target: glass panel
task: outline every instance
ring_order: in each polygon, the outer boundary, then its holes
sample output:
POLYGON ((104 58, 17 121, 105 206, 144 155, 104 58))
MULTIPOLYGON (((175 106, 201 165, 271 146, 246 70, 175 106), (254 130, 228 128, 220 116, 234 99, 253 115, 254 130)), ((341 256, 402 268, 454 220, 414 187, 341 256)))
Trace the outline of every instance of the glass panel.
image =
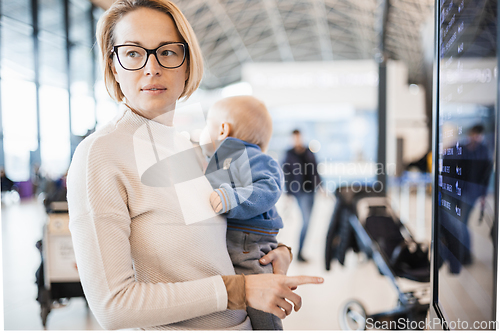
POLYGON ((83 46, 74 46, 71 51, 71 75, 72 79, 71 90, 72 122, 72 130, 73 134, 81 136, 85 135, 89 129, 93 129, 95 124, 95 104, 93 95, 92 66, 92 51, 89 47, 83 46))
POLYGON ((40 54, 40 116, 41 156, 43 168, 50 178, 56 179, 65 173, 69 164, 70 154, 69 111, 66 47, 66 42, 64 24, 64 13, 63 0, 39 0, 39 8, 40 32, 39 36, 40 54))
POLYGON ((34 55, 32 34, 32 30, 31 26, 20 24, 2 15, 1 22, 1 41, 2 45, 1 48, 2 52, 1 57, 2 79, 7 79, 10 77, 34 81, 34 55))
POLYGON ((2 77, 1 83, 2 95, 1 102, 4 140, 5 162, 5 168, 6 172, 11 179, 15 181, 23 181, 28 180, 30 175, 29 162, 30 151, 37 150, 36 103, 36 91, 35 84, 31 82, 9 76, 8 78, 2 77))
POLYGON ((60 0, 39 0, 39 29, 47 31, 57 35, 64 38, 64 15, 63 2, 60 0))
POLYGON ((466 322, 471 330, 473 321, 490 321, 495 319, 495 253, 494 238, 497 218, 495 214, 495 191, 499 190, 495 182, 495 142, 497 102, 497 0, 458 1, 442 0, 440 6, 439 58, 438 143, 437 219, 435 226, 438 259, 435 266, 438 271, 438 303, 451 329, 458 321, 466 322))
MULTIPOLYGON (((96 82, 94 86, 95 95, 96 99, 96 113, 97 129, 103 126, 111 120, 117 113, 118 108, 116 103, 109 95, 106 89, 103 78, 103 72, 101 62, 101 54, 97 43, 93 46, 95 47, 96 67, 96 82)), ((101 8, 95 7, 93 12, 95 24, 99 18, 104 12, 101 8)))
POLYGON ((66 61, 66 43, 64 39, 54 34, 43 31, 41 31, 39 36, 40 58, 40 84, 43 85, 43 84, 55 86, 62 88, 67 88, 66 61))
POLYGON ((34 80, 34 68, 32 34, 31 27, 4 16, 3 15, 1 29, 1 73, 1 101, 4 142, 5 164, 5 170, 10 179, 17 181, 24 181, 29 179, 30 173, 29 166, 30 150, 37 150, 36 111, 36 91, 34 83, 29 81, 34 80))
POLYGON ((70 157, 69 115, 68 108, 68 94, 66 89, 45 85, 40 87, 41 147, 41 156, 44 169, 51 178, 55 179, 65 173, 69 165, 70 157))
POLYGON ((93 59, 92 49, 90 47, 78 45, 74 45, 71 49, 71 77, 73 82, 82 81, 91 84, 93 77, 92 75, 93 65, 92 63, 93 59))
POLYGON ((31 0, 2 0, 1 2, 2 10, 2 14, 8 17, 16 20, 26 24, 32 24, 31 11, 31 0))
POLYGON ((89 11, 91 6, 90 1, 70 1, 70 39, 73 43, 77 43, 82 44, 91 48, 92 44, 90 30, 90 18, 89 11))

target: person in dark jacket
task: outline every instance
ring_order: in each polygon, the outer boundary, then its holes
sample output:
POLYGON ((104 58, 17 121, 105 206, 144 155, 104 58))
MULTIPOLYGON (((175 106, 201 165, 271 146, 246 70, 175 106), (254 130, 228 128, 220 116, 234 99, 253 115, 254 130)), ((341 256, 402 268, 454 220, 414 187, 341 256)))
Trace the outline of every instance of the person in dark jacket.
POLYGON ((0 168, 1 186, 1 190, 2 192, 7 191, 11 191, 14 185, 14 182, 7 177, 4 169, 2 168, 0 168))
POLYGON ((314 155, 310 149, 304 146, 302 139, 301 132, 297 129, 292 132, 294 144, 294 147, 287 151, 285 160, 282 166, 285 178, 285 189, 286 193, 293 195, 297 200, 299 206, 302 213, 303 221, 302 229, 300 234, 299 243, 299 249, 297 259, 303 262, 308 261, 302 256, 302 251, 307 232, 313 205, 316 188, 321 184, 321 179, 317 170, 317 163, 314 155))

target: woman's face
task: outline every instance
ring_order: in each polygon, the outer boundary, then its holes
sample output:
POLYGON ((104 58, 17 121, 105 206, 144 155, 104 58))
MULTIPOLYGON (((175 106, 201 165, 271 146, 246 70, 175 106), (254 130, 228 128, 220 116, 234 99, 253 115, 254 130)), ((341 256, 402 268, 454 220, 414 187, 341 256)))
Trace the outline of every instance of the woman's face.
MULTIPOLYGON (((112 65, 114 76, 126 98, 127 105, 146 118, 152 119, 175 109, 176 102, 182 93, 188 76, 187 60, 180 68, 170 69, 161 67, 157 61, 154 55, 150 55, 145 67, 134 71, 125 70, 119 63, 114 54, 112 65)), ((128 44, 134 44, 149 49, 153 49, 165 43, 172 42, 183 42, 172 18, 167 14, 148 8, 139 8, 123 16, 116 25, 114 31, 115 45, 128 44)))

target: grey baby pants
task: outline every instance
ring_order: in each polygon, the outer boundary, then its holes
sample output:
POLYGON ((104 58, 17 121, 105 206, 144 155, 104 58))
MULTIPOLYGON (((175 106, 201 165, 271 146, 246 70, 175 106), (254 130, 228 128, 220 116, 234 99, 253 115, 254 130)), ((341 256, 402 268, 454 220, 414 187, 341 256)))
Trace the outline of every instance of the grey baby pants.
MULTIPOLYGON (((272 263, 264 266, 259 263, 259 259, 270 251, 276 248, 278 243, 275 235, 260 235, 241 231, 227 230, 227 248, 233 264, 236 274, 246 274, 244 275, 256 274, 273 273, 272 263)), ((283 330, 282 323, 279 318, 272 314, 248 307, 247 312, 252 324, 253 330, 283 330)))

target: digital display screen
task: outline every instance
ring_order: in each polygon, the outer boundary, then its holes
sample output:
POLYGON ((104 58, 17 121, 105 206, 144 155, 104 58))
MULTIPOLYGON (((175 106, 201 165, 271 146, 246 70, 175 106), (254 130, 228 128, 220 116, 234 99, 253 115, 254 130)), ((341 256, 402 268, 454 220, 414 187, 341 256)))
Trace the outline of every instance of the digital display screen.
POLYGON ((459 321, 468 323, 467 329, 491 329, 495 327, 473 327, 475 322, 495 321, 496 291, 496 258, 497 238, 496 193, 498 189, 495 181, 497 92, 498 71, 497 66, 497 0, 438 0, 438 71, 437 126, 436 177, 434 225, 434 272, 434 304, 446 321, 450 329, 466 328, 455 324, 459 321))

